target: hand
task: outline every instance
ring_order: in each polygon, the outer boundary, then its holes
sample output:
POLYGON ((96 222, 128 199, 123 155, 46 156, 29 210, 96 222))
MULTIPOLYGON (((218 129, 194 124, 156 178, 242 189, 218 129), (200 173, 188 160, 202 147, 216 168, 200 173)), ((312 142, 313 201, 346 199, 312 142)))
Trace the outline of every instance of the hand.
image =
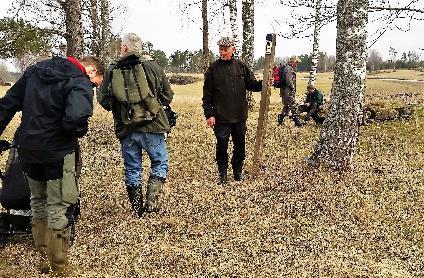
POLYGON ((209 117, 206 121, 208 126, 212 128, 214 128, 215 124, 215 117, 209 117))
POLYGON ((11 144, 8 141, 4 140, 0 140, 0 152, 2 152, 6 150, 10 149, 11 144))

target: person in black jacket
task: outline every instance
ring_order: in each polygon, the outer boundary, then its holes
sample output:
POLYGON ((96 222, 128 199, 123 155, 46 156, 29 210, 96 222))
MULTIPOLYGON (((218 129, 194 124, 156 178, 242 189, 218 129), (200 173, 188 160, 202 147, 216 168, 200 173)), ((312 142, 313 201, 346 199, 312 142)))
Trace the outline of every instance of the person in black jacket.
POLYGON ((233 58, 233 54, 235 50, 234 43, 232 39, 228 37, 223 37, 218 41, 220 58, 211 64, 205 75, 203 90, 203 107, 207 125, 213 129, 217 140, 216 149, 216 160, 218 165, 219 177, 219 184, 226 184, 227 180, 228 156, 227 150, 230 134, 232 138, 234 147, 231 162, 235 181, 243 180, 242 169, 245 157, 245 144, 246 122, 248 115, 248 105, 246 97, 246 90, 253 91, 261 91, 262 87, 262 82, 255 79, 254 75, 247 65, 241 61, 233 58))
POLYGON ((21 124, 18 131, 17 140, 18 150, 24 172, 31 192, 32 232, 36 246, 41 255, 40 270, 44 273, 49 271, 49 262, 52 270, 58 274, 67 274, 73 270, 67 263, 67 251, 69 247, 71 228, 71 212, 78 199, 79 195, 75 177, 75 150, 78 143, 77 138, 83 137, 88 129, 88 120, 93 114, 93 86, 99 86, 103 80, 104 68, 101 62, 93 57, 85 57, 79 61, 72 57, 65 58, 55 57, 36 64, 28 68, 20 79, 7 91, 5 96, 0 99, 0 136, 17 111, 22 111, 21 124))

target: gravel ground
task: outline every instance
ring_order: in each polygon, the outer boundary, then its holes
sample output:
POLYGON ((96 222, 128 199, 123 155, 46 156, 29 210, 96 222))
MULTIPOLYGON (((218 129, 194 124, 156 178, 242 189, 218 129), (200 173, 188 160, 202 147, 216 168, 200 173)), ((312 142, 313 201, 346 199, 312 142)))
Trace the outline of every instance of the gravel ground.
MULTIPOLYGON (((215 143, 212 131, 205 126, 200 104, 200 95, 176 95, 173 107, 180 115, 177 125, 167 139, 170 156, 170 172, 162 198, 162 210, 139 219, 131 213, 124 186, 123 167, 119 144, 112 131, 112 117, 96 105, 89 132, 81 142, 84 167, 80 181, 82 212, 77 228, 77 239, 69 254, 70 261, 80 269, 80 277, 369 277, 424 277, 424 186, 424 148, 423 117, 417 117, 407 122, 394 122, 367 126, 363 128, 354 172, 339 176, 323 168, 310 169, 302 161, 309 154, 319 134, 318 128, 312 123, 301 129, 294 128, 290 122, 279 128, 274 120, 270 121, 261 174, 256 178, 249 177, 243 182, 234 182, 230 173, 230 183, 224 187, 216 185, 216 168, 214 162, 215 143)), ((29 236, 14 238, 0 253, 0 277, 51 277, 51 275, 39 275, 36 269, 37 256, 29 236)), ((248 124, 246 172, 250 171, 257 114, 257 109, 251 113, 248 124)), ((276 119, 280 103, 275 95, 271 102, 270 119, 276 119)), ((149 163, 146 157, 144 177, 147 181, 149 163)))

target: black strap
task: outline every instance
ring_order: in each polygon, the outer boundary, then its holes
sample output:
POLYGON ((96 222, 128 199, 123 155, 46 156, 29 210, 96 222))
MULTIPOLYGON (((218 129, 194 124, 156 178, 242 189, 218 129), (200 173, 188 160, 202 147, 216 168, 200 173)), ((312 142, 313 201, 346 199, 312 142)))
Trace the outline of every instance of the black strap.
MULTIPOLYGON (((135 67, 134 67, 131 69, 133 76, 137 89, 138 92, 140 97, 140 100, 143 101, 143 98, 139 84, 135 71, 135 67)), ((147 77, 146 78, 147 80, 147 77)))
POLYGON ((131 119, 133 111, 132 112, 131 105, 129 96, 128 85, 128 80, 126 76, 125 72, 122 68, 121 71, 121 73, 123 77, 124 81, 124 88, 127 100, 127 119, 131 119))

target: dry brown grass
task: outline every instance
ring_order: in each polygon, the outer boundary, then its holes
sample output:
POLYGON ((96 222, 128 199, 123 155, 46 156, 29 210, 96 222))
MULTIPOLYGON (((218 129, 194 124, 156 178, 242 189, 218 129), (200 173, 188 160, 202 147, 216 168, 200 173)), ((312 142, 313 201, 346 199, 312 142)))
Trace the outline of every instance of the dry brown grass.
MULTIPOLYGON (((206 127, 201 108, 201 92, 202 82, 185 86, 173 86, 176 93, 173 108, 181 115, 168 140, 170 159, 170 171, 162 201, 164 207, 161 212, 138 219, 131 214, 123 183, 123 170, 119 144, 112 131, 112 116, 96 105, 89 132, 82 142, 84 168, 80 182, 82 197, 82 214, 78 226, 77 243, 70 249, 70 260, 81 268, 81 277, 227 277, 231 276, 246 277, 424 277, 424 169, 424 118, 418 115, 408 122, 398 121, 362 127, 360 145, 355 158, 356 169, 346 175, 338 175, 322 168, 310 169, 302 161, 310 153, 319 135, 319 129, 312 123, 301 129, 294 128, 290 122, 279 128, 275 120, 280 108, 278 93, 273 91, 262 174, 257 178, 239 182, 231 181, 225 188, 215 185, 216 171, 214 160, 215 141, 212 130, 206 127)), ((37 256, 28 237, 23 237, 6 246, 0 254, 0 277, 37 277, 35 268, 37 256)), ((252 149, 258 114, 257 105, 248 120, 247 149, 247 170, 251 167, 252 149)), ((377 82, 375 88, 369 92, 371 98, 387 91, 394 95, 398 92, 413 92, 417 98, 423 98, 423 87, 405 87, 401 83, 397 90, 389 86, 379 91, 377 82)), ((19 119, 14 119, 12 126, 6 130, 4 137, 10 138, 19 119)), ((317 82, 329 88, 332 82, 325 79, 317 82)), ((148 170, 143 173, 146 180, 148 170)))

